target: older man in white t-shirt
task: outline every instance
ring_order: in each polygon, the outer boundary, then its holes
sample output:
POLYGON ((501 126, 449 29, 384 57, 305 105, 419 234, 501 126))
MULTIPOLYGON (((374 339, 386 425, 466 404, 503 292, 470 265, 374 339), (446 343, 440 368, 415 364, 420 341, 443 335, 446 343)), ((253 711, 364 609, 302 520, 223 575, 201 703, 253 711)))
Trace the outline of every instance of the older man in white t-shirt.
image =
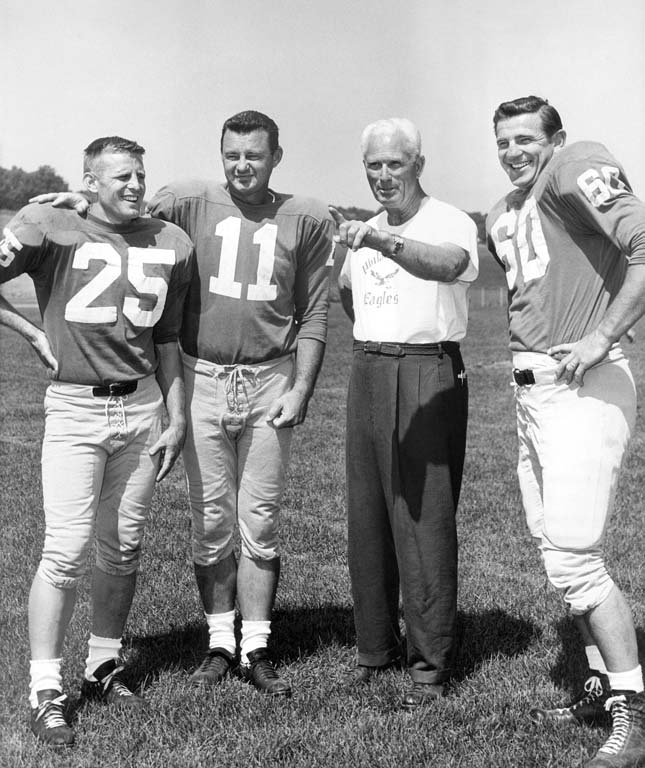
POLYGON ((353 677, 356 683, 366 682, 372 675, 399 662, 402 647, 398 611, 400 588, 404 610, 408 667, 413 683, 402 699, 404 709, 414 709, 442 695, 451 670, 455 632, 457 585, 457 543, 455 517, 465 454, 468 388, 459 346, 467 327, 467 289, 478 273, 476 226, 466 213, 426 195, 418 181, 424 167, 419 130, 408 120, 396 118, 373 123, 364 130, 361 143, 366 172, 373 194, 384 210, 367 222, 346 221, 338 211, 331 209, 338 228, 337 242, 350 248, 340 276, 341 301, 354 324, 354 352, 347 407, 347 483, 349 558, 358 649, 358 665, 353 677))

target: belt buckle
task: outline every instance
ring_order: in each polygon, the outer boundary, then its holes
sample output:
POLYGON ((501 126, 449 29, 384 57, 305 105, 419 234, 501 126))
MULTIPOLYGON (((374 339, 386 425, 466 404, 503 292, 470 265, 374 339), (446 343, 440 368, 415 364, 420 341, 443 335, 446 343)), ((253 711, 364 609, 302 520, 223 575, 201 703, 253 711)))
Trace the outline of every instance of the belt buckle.
POLYGON ((521 370, 516 368, 513 371, 513 377, 517 385, 522 386, 526 386, 530 385, 535 384, 535 378, 534 373, 532 369, 525 369, 521 370))

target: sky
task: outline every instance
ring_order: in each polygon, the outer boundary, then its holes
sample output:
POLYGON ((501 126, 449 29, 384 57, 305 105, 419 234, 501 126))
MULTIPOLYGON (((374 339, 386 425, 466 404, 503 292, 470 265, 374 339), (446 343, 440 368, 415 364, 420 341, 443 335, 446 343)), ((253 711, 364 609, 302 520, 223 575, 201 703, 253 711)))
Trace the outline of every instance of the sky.
POLYGON ((0 166, 34 170, 42 164, 51 165, 74 189, 81 186, 82 149, 95 137, 119 134, 145 145, 149 198, 160 185, 180 178, 203 177, 222 179, 219 145, 221 123, 242 109, 257 109, 271 115, 278 124, 285 157, 272 178, 273 189, 320 198, 328 203, 375 208, 363 170, 358 139, 365 124, 384 117, 407 116, 421 128, 426 165, 422 183, 426 192, 469 211, 485 211, 511 187, 497 162, 491 115, 501 101, 532 93, 548 98, 561 114, 570 142, 583 139, 602 141, 623 165, 636 193, 645 198, 645 3, 640 0, 514 0, 299 0, 83 0, 0 0, 0 84, 0 166))

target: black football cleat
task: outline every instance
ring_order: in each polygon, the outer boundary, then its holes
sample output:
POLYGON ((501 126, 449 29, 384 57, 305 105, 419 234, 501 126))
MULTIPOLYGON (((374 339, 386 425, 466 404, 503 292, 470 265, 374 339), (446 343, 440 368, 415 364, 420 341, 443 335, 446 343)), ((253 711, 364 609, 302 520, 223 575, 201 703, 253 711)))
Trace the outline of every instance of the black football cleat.
POLYGON ((593 759, 586 764, 585 768, 642 768, 645 764, 645 693, 611 691, 605 705, 611 715, 612 721, 612 730, 608 739, 600 748, 593 759))
POLYGON ((231 670, 233 663, 233 658, 228 652, 221 648, 214 648, 209 651, 198 668, 189 676, 189 682, 193 685, 215 685, 222 681, 231 670))
POLYGON ((31 709, 30 727, 35 736, 41 741, 55 748, 68 747, 74 744, 74 732, 66 720, 64 712, 64 708, 67 697, 58 690, 52 689, 37 691, 38 701, 38 706, 31 709))
POLYGON ((266 648, 260 648, 247 654, 249 665, 241 667, 242 673, 246 680, 252 684, 256 689, 266 694, 273 696, 289 697, 291 694, 291 689, 288 682, 279 677, 271 662, 266 648))
POLYGON ((98 681, 94 682, 85 680, 82 687, 82 694, 88 698, 97 699, 111 705, 130 708, 137 708, 146 705, 145 700, 132 692, 121 677, 124 667, 119 665, 118 659, 112 659, 105 662, 96 669, 93 675, 98 681))
POLYGON ((606 676, 593 670, 584 685, 583 690, 577 700, 567 707, 548 709, 534 708, 530 710, 530 716, 533 721, 540 724, 549 723, 583 723, 600 725, 607 722, 609 718, 605 705, 609 690, 609 684, 606 676))

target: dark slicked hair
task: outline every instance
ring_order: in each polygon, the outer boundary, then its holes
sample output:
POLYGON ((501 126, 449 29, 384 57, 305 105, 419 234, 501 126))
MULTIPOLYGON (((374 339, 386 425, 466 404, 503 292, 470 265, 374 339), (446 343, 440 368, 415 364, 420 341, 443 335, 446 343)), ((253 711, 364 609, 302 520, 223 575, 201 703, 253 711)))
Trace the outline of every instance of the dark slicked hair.
POLYGON ((260 112, 253 110, 247 110, 238 113, 227 119, 223 124, 220 143, 220 149, 222 149, 224 136, 227 130, 236 133, 247 134, 257 130, 263 130, 267 132, 269 141, 269 148, 272 153, 278 149, 279 145, 279 130, 277 124, 268 116, 260 112))
POLYGON ((94 165, 95 159, 105 152, 124 153, 141 157, 145 153, 145 149, 135 141, 123 138, 119 136, 110 136, 98 138, 91 142, 84 150, 84 161, 83 168, 84 172, 91 171, 94 165))
POLYGON ((518 116, 524 114, 539 114, 541 119, 542 127, 547 137, 553 136, 557 131, 562 129, 563 125, 558 111, 546 100, 540 97, 531 95, 531 96, 522 97, 509 101, 501 103, 495 111, 493 119, 494 127, 496 131, 498 123, 502 120, 518 116))

